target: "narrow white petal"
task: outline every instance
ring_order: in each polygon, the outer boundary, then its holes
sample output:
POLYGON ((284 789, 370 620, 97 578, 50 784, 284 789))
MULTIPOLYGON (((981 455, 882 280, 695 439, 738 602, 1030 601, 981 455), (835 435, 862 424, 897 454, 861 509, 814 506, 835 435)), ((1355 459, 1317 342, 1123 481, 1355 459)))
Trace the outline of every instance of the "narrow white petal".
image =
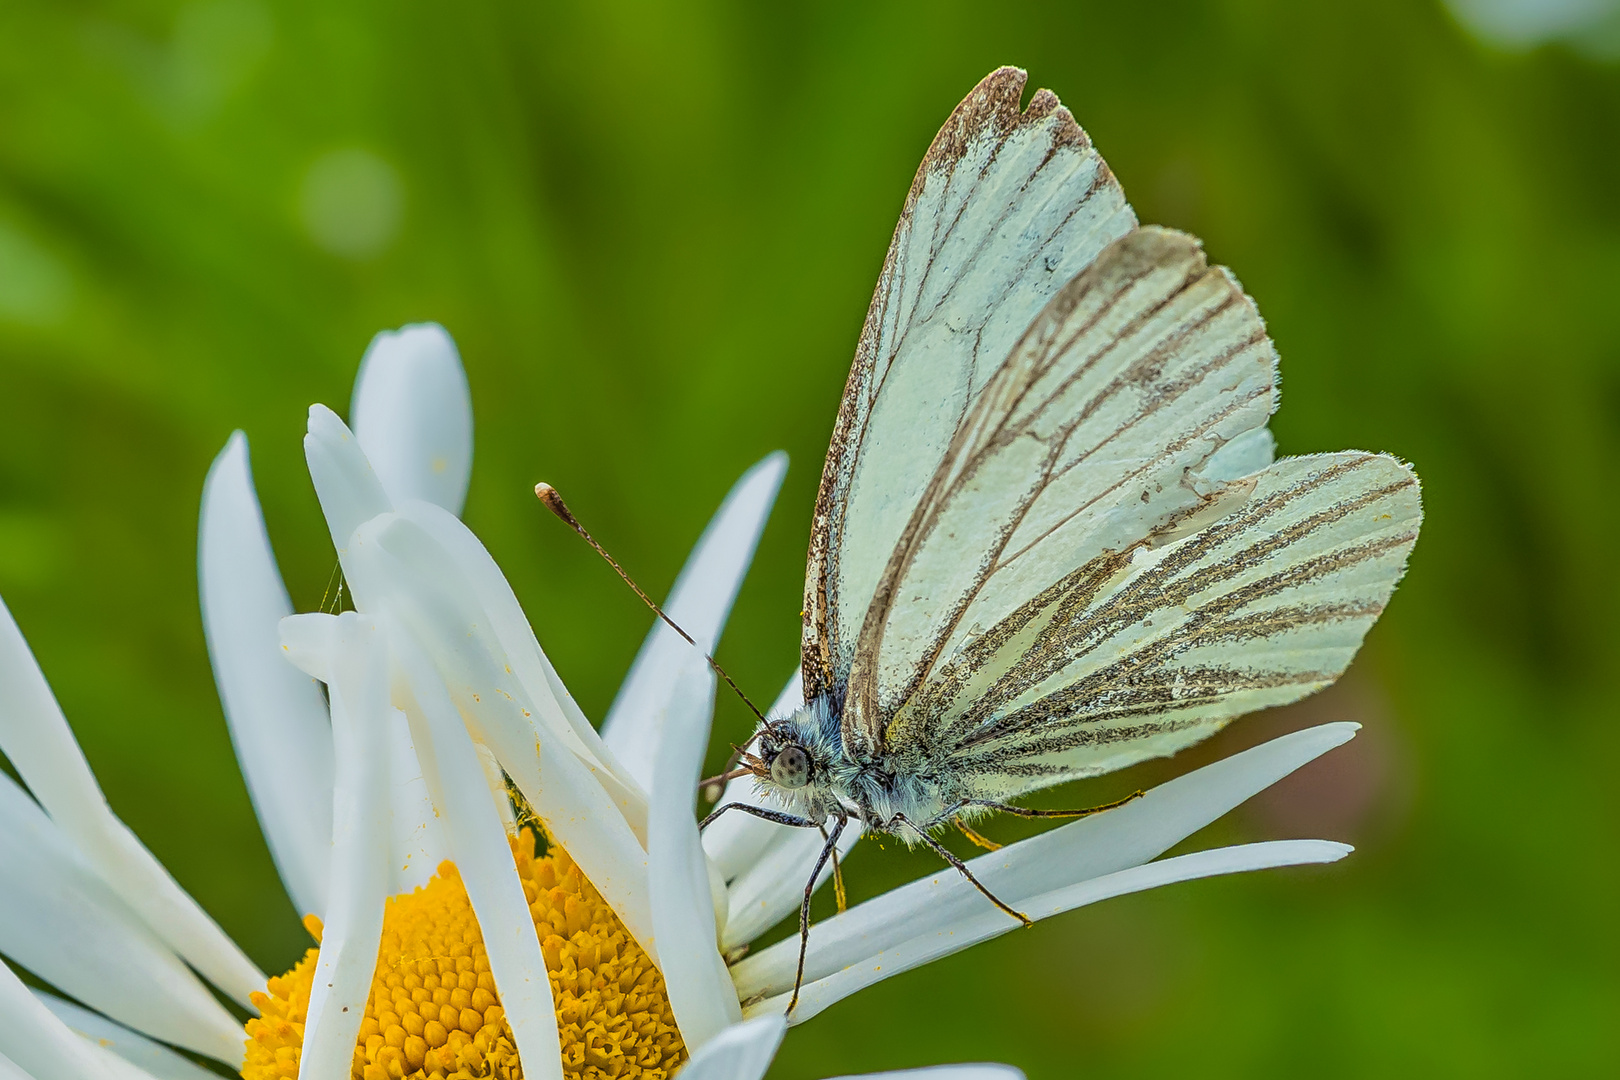
MULTIPOLYGON (((703 835, 704 850, 716 864, 725 880, 730 882, 758 863, 772 845, 785 840, 799 830, 769 822, 745 813, 728 812, 705 829, 703 835)), ((757 791, 757 783, 752 776, 743 776, 728 782, 716 807, 735 802, 767 807, 772 803, 757 791)), ((787 717, 803 706, 802 672, 796 670, 766 714, 772 720, 787 717)))
MULTIPOLYGON (((174 1051, 102 1016, 56 996, 35 990, 35 997, 75 1033, 95 1044, 110 1051, 159 1080, 218 1080, 218 1074, 206 1070, 174 1051)), ((0 1079, 5 1073, 0 1069, 0 1079)))
POLYGON ((51 819, 11 779, 0 772, 0 867, 4 867, 4 884, 0 886, 0 951, 38 976, 123 1023, 170 1042, 229 1061, 241 1050, 243 1030, 191 971, 120 898, 116 890, 95 873, 51 819))
POLYGON ((518 831, 516 816, 505 782, 505 776, 497 758, 488 745, 475 739, 474 747, 504 831, 510 835, 516 835, 518 831))
POLYGON ((3 1054, 0 1054, 0 1080, 34 1080, 28 1074, 3 1054))
POLYGON ((373 466, 393 500, 424 499, 460 515, 470 476, 473 447, 473 419, 468 382, 454 341, 438 323, 422 323, 376 334, 359 367, 350 412, 352 427, 373 466))
MULTIPOLYGON (((1314 840, 1264 842, 1205 851, 1137 866, 1019 901, 1015 905, 1034 921, 1103 900, 1187 880, 1285 866, 1338 861, 1352 850, 1348 845, 1314 840)), ((929 927, 828 976, 805 984, 790 1023, 800 1023, 860 989, 1015 929, 1019 924, 986 903, 984 911, 944 927, 929 927)), ((785 991, 751 1006, 750 1016, 785 1010, 791 995, 785 991)))
POLYGON ((151 1074, 87 1041, 75 1033, 34 996, 9 967, 0 962, 0 1053, 17 1069, 34 1080, 152 1080, 151 1074))
POLYGON ((203 491, 199 543, 199 580, 205 636, 231 738, 260 824, 283 883, 299 912, 324 914, 327 896, 326 863, 331 836, 332 740, 325 702, 315 681, 288 665, 278 642, 278 622, 293 610, 276 563, 252 481, 246 438, 237 431, 212 463, 203 491))
MULTIPOLYGON (((689 556, 664 605, 665 612, 692 637, 698 651, 712 655, 751 560, 786 471, 787 455, 776 451, 748 470, 730 490, 689 556)), ((659 741, 655 719, 665 714, 676 676, 693 647, 661 620, 656 620, 602 725, 602 738, 643 786, 649 785, 654 766, 653 753, 659 741)))
POLYGON ((889 1071, 840 1077, 833 1080, 905 1080, 910 1077, 919 1080, 1025 1080, 1025 1074, 1013 1066, 996 1063, 968 1063, 943 1065, 907 1070, 889 1071))
POLYGON ((472 740, 432 662, 398 625, 393 623, 388 634, 399 676, 408 684, 411 697, 406 706, 424 773, 485 943, 493 977, 527 1077, 537 1080, 561 1080, 562 1070, 554 1001, 536 930, 506 836, 493 802, 472 740))
POLYGON ((786 1031, 786 1023, 779 1015, 759 1017, 730 1026, 697 1049, 678 1073, 682 1080, 762 1080, 786 1031))
POLYGON ((97 1075, 105 1080, 154 1080, 151 1073, 98 1043, 80 1038, 88 1051, 97 1075))
POLYGON ((504 575, 477 537, 453 516, 431 505, 418 502, 401 506, 400 516, 422 530, 440 549, 436 559, 448 562, 459 585, 467 590, 466 601, 482 614, 482 621, 493 636, 492 650, 499 655, 536 706, 541 720, 565 736, 588 764, 600 766, 601 780, 620 803, 623 814, 633 825, 646 819, 646 788, 621 764, 573 700, 538 643, 531 626, 504 575))
POLYGON ((34 795, 87 862, 164 941, 209 980, 245 1006, 250 993, 265 986, 265 978, 198 904, 182 889, 121 820, 112 813, 44 677, 8 609, 0 601, 0 747, 34 795))
MULTIPOLYGON (((984 886, 1010 904, 1020 905, 1025 899, 1147 862, 1285 775, 1353 737, 1358 725, 1338 722, 1292 733, 1167 782, 1124 807, 1080 820, 967 862, 984 886)), ((946 869, 913 882, 812 926, 805 972, 806 980, 819 979, 928 929, 953 925, 978 914, 986 900, 956 872, 946 869)), ((743 999, 791 988, 797 957, 797 940, 783 941, 739 962, 731 971, 743 999)))
POLYGON ((408 721, 404 713, 396 709, 385 731, 389 764, 390 838, 390 896, 409 892, 429 881, 442 861, 449 858, 449 848, 431 801, 422 769, 413 745, 408 721))
MULTIPOLYGON (((329 682, 331 678, 329 666, 334 652, 338 622, 337 615, 322 613, 289 614, 278 622, 278 643, 281 660, 285 664, 290 664, 313 679, 322 682, 329 682)), ((328 739, 332 738, 328 723, 328 739)))
POLYGON ((693 812, 694 795, 706 750, 715 678, 702 659, 694 653, 676 676, 676 692, 663 728, 654 766, 651 812, 649 819, 649 882, 654 930, 659 949, 659 962, 679 1029, 688 1047, 699 1048, 742 1017, 738 998, 718 947, 708 869, 693 812))
POLYGON ((645 852, 647 829, 647 804, 645 792, 636 784, 625 782, 614 770, 617 766, 613 763, 603 763, 600 758, 576 750, 572 751, 581 764, 597 782, 617 810, 632 835, 645 852))
MULTIPOLYGON (((330 409, 317 403, 309 408, 307 432, 304 442, 306 462, 335 547, 341 561, 347 551, 352 534, 360 524, 393 508, 391 500, 354 435, 330 409)), ((349 573, 349 585, 359 599, 363 585, 349 573)))
POLYGON ((385 515, 356 530, 351 560, 376 581, 392 612, 422 645, 476 739, 488 746, 530 803, 548 830, 568 851, 639 942, 656 957, 646 885, 647 853, 601 779, 603 768, 576 754, 579 744, 553 724, 541 722, 538 707, 509 665, 501 665, 502 652, 458 567, 420 526, 400 515, 385 515))
MULTIPOLYGON (((751 941, 789 915, 797 913, 802 903, 805 883, 824 843, 823 835, 816 830, 767 824, 781 832, 755 863, 733 880, 728 889, 728 911, 721 945, 728 950, 751 941)), ((861 824, 852 821, 839 839, 839 858, 844 859, 862 835, 861 824)), ((830 859, 817 878, 816 889, 832 878, 833 868, 830 859)), ((726 816, 745 816, 734 812, 726 816)))
POLYGON ((390 876, 387 726, 396 722, 396 711, 391 707, 387 647, 368 619, 350 611, 339 616, 329 684, 332 730, 338 767, 332 806, 333 834, 329 853, 331 896, 309 1000, 299 1075, 315 1079, 344 1076, 351 1064, 376 966, 390 876))

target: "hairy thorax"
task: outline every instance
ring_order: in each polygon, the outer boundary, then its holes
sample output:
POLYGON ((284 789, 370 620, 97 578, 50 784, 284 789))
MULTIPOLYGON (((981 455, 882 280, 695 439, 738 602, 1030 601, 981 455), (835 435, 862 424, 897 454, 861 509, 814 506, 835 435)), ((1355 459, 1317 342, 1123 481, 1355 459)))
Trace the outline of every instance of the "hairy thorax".
POLYGON ((765 778, 759 786, 788 811, 818 822, 844 815, 871 829, 887 832, 909 844, 918 843, 918 835, 905 821, 924 829, 948 823, 947 812, 955 804, 974 795, 948 773, 915 754, 892 755, 880 751, 867 757, 853 756, 844 748, 837 713, 827 699, 822 699, 776 723, 760 737, 761 756, 768 762, 783 748, 792 744, 803 748, 810 757, 810 781, 801 787, 789 790, 765 778))

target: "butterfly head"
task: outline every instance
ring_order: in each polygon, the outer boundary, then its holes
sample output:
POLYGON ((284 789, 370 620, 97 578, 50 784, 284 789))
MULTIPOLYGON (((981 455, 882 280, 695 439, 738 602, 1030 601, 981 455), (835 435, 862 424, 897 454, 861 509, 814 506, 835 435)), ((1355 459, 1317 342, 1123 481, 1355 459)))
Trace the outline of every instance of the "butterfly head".
POLYGON ((798 792, 821 780, 824 775, 824 763, 818 763, 815 741, 791 719, 776 722, 761 734, 754 772, 757 777, 783 792, 798 792))
POLYGON ((828 725, 824 709, 807 707, 786 718, 776 720, 760 732, 757 754, 751 766, 763 789, 774 794, 783 802, 803 813, 819 816, 832 812, 838 801, 840 749, 835 724, 828 725))

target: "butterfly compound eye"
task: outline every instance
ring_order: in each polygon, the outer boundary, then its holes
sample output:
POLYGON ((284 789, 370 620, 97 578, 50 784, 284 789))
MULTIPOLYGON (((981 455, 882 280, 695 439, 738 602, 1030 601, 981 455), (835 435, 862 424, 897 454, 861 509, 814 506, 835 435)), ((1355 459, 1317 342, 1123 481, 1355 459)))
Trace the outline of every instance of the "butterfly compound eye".
POLYGON ((772 780, 781 787, 787 789, 801 788, 807 784, 810 778, 811 766, 809 755, 801 746, 789 744, 772 761, 770 767, 772 780))

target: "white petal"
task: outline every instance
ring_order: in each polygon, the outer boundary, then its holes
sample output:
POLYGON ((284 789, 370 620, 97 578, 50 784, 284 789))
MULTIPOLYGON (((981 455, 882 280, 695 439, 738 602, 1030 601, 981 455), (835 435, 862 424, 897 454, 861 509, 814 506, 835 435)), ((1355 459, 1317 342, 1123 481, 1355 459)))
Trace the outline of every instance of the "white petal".
POLYGON ((688 1048, 700 1047, 742 1017, 738 999, 718 948, 708 870, 693 812, 693 801, 706 750, 715 676, 694 652, 676 678, 676 686, 655 759, 649 831, 649 879, 654 930, 659 949, 659 962, 679 1029, 688 1048))
MULTIPOLYGON (((733 881, 728 889, 728 911, 721 945, 727 950, 751 941, 789 915, 797 913, 802 903, 806 879, 824 844, 823 836, 818 830, 772 825, 781 832, 755 863, 733 881)), ((859 822, 851 822, 839 839, 839 859, 845 859, 863 833, 859 822)), ((816 883, 817 890, 833 876, 831 860, 823 866, 816 883)), ((733 813, 726 816, 751 816, 733 813)))
MULTIPOLYGON (((341 561, 348 549, 351 536, 360 524, 393 508, 392 502, 354 435, 330 409, 318 404, 309 408, 307 433, 304 442, 306 460, 333 542, 341 561)), ((361 608, 363 583, 356 580, 345 561, 344 567, 350 586, 361 608)))
POLYGON ((325 701, 313 680, 288 665, 278 642, 278 622, 293 610, 277 566, 251 479, 246 438, 236 431, 210 467, 203 492, 199 544, 199 578, 205 637, 231 737, 260 824, 283 882, 299 912, 323 915, 327 899, 326 864, 331 837, 332 741, 325 701))
POLYGON ((4 867, 4 882, 0 886, 0 951, 47 981, 126 1024, 173 1043, 229 1061, 241 1050, 243 1030, 188 968, 121 900, 116 890, 93 871, 49 817, 11 779, 0 772, 0 867, 4 867))
MULTIPOLYGON (((1349 846, 1325 841, 1298 840, 1265 842, 1199 852, 1130 868, 1016 902, 1016 906, 1032 919, 1038 920, 1102 900, 1186 880, 1283 866, 1337 861, 1352 850, 1349 846)), ((945 927, 929 927, 829 976, 805 984, 790 1023, 801 1023, 845 997, 879 981, 959 951, 1017 928, 1019 924, 986 903, 984 911, 945 927)), ((785 1010, 791 994, 783 992, 750 1006, 750 1016, 785 1010)))
POLYGON ((153 1080, 152 1074, 117 1054, 109 1048, 81 1038, 81 1040, 88 1051, 98 1077, 108 1080, 153 1080))
POLYGON ((492 651, 499 655, 539 710, 541 720, 562 734, 588 763, 599 766, 599 780, 621 806, 622 813, 639 835, 644 836, 646 805, 645 788, 623 767, 573 700, 538 643, 531 626, 504 575, 477 537, 454 517, 431 505, 418 502, 401 506, 400 516, 422 530, 438 547, 461 587, 467 589, 466 602, 481 614, 481 621, 493 636, 492 651))
POLYGON ((697 1049, 679 1072, 680 1080, 762 1080, 786 1031, 786 1022, 779 1016, 772 1014, 730 1026, 697 1049))
MULTIPOLYGON (((766 821, 746 813, 729 812, 716 820, 703 831, 704 850, 716 864, 725 880, 730 882, 759 862, 771 845, 783 841, 800 830, 766 821)), ((802 672, 796 670, 766 714, 772 720, 787 717, 803 706, 802 672)), ((728 782, 716 807, 735 802, 758 806, 772 805, 757 790, 757 782, 750 776, 743 776, 728 782)))
MULTIPOLYGON (((1157 787, 1126 806, 1080 820, 968 861, 969 866, 988 889, 1015 907, 1024 899, 1147 862, 1290 772, 1353 737, 1357 724, 1335 723, 1296 732, 1219 761, 1157 787)), ((928 929, 950 926, 977 915, 987 900, 949 867, 812 926, 805 971, 806 980, 819 979, 928 929)), ((777 943, 741 961, 731 969, 743 999, 791 988, 797 961, 797 939, 777 943)))
POLYGON ((453 340, 438 323, 422 323, 376 334, 360 365, 350 411, 353 430, 392 500, 424 499, 460 515, 470 475, 473 448, 472 411, 467 379, 453 340))
MULTIPOLYGON (((172 1050, 104 1017, 58 997, 35 989, 34 996, 75 1033, 95 1044, 110 1051, 159 1080, 218 1080, 218 1074, 206 1070, 172 1050)), ((5 1073, 0 1069, 0 1079, 5 1073)))
MULTIPOLYGON (((335 648, 338 620, 336 615, 321 613, 289 614, 278 622, 278 643, 282 662, 293 666, 313 679, 328 683, 332 679, 329 667, 335 648)), ((328 741, 332 737, 328 723, 328 741)))
MULTIPOLYGON (((774 452, 747 471, 731 489, 694 548, 663 606, 668 616, 691 636, 699 652, 712 655, 756 548, 787 468, 787 455, 774 452)), ((655 718, 664 716, 677 674, 694 648, 661 620, 656 620, 602 725, 602 738, 643 786, 650 785, 658 736, 655 718)))
POLYGON ((331 900, 311 989, 299 1073, 311 1078, 345 1075, 351 1064, 376 966, 390 876, 387 726, 397 721, 390 699, 387 645, 364 616, 351 612, 339 616, 329 684, 332 728, 338 766, 332 808, 333 833, 330 851, 331 900))
POLYGON ((165 942, 215 985, 243 1004, 266 983, 264 977, 109 808, 62 713, 8 609, 0 601, 0 747, 43 807, 88 863, 165 942))
POLYGON ((517 836, 519 829, 512 801, 506 785, 506 778, 497 758, 487 744, 475 739, 474 746, 503 829, 508 835, 517 836))
MULTIPOLYGON (((390 874, 388 895, 407 893, 429 881, 449 852, 432 805, 412 743, 407 719, 403 713, 394 709, 391 721, 384 726, 383 738, 388 767, 389 838, 388 842, 390 874)), ((289 616, 281 621, 280 634, 284 656, 300 669, 323 682, 330 680, 329 664, 335 649, 338 616, 312 613, 289 616)))
POLYGON ((431 880, 440 863, 449 857, 449 848, 431 801, 421 766, 412 743, 408 720, 403 712, 395 709, 392 719, 386 730, 391 814, 390 838, 390 895, 410 892, 431 880))
POLYGON ((458 567, 418 524, 399 515, 387 515, 369 522, 355 533, 352 561, 374 580, 393 613, 424 648, 476 738, 490 747, 551 833, 563 845, 643 947, 656 956, 646 884, 647 854, 601 779, 602 768, 577 755, 579 744, 557 725, 540 722, 540 710, 509 665, 501 665, 502 652, 458 567))
POLYGON ((0 963, 0 1053, 18 1069, 34 1080, 152 1080, 151 1075, 111 1053, 84 1040, 46 1008, 5 964, 0 963))
POLYGON ((0 1054, 0 1080, 34 1080, 28 1074, 3 1054, 0 1054))
POLYGON ((527 1077, 537 1080, 561 1080, 562 1070, 554 1001, 536 930, 508 842, 472 741, 446 689, 421 649, 397 624, 391 624, 388 635, 398 674, 408 684, 411 697, 406 706, 427 784, 445 828, 451 849, 482 934, 497 989, 527 1077))
POLYGON ((889 1071, 834 1078, 834 1080, 904 1080, 909 1077, 918 1080, 992 1080, 1025 1080, 1025 1074, 1020 1070, 1009 1065, 994 1063, 968 1063, 943 1065, 907 1070, 889 1071))

